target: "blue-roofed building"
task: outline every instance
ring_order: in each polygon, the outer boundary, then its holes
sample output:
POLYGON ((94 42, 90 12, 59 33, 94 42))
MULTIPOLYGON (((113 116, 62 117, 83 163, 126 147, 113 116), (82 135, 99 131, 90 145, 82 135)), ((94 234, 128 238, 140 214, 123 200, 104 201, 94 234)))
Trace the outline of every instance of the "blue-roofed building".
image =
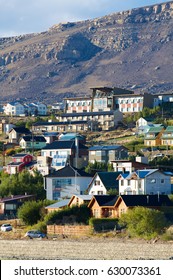
POLYGON ((95 161, 100 162, 107 163, 115 160, 126 159, 128 158, 128 149, 125 147, 121 145, 112 145, 108 146, 94 146, 89 148, 89 162, 94 163, 95 161))
POLYGON ((130 173, 123 173, 119 175, 117 179, 119 182, 119 194, 122 195, 138 195, 145 194, 151 195, 158 194, 167 195, 171 194, 171 176, 162 172, 157 169, 145 169, 143 170, 138 170, 134 172, 130 173))

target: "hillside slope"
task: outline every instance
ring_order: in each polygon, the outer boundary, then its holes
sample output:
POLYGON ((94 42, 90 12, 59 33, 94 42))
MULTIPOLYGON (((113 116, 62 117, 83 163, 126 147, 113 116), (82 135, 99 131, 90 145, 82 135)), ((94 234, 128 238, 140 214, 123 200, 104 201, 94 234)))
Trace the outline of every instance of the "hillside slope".
POLYGON ((172 58, 173 54, 173 1, 165 3, 131 10, 123 12, 116 13, 92 20, 54 25, 48 31, 40 33, 0 39, 0 75, 1 101, 21 99, 30 100, 34 101, 43 99, 47 102, 58 101, 65 97, 77 95, 90 95, 90 87, 103 86, 117 86, 142 92, 147 91, 151 93, 166 92, 172 92, 173 83, 172 76, 173 62, 172 58))

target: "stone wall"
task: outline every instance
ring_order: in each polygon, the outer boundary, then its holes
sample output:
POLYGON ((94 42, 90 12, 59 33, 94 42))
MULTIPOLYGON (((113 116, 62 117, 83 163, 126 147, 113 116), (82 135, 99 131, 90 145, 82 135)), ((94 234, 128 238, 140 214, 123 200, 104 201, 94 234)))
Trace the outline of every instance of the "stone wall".
POLYGON ((48 225, 47 228, 47 234, 63 235, 76 236, 84 236, 88 235, 92 233, 92 228, 91 226, 83 225, 48 225))

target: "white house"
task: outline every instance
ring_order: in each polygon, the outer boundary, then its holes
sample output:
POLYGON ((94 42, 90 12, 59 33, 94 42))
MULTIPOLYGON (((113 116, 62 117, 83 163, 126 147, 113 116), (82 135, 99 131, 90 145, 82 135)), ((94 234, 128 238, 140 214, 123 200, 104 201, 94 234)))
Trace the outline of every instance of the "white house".
POLYGON ((105 195, 107 194, 109 190, 114 190, 118 192, 118 181, 116 180, 118 176, 119 174, 120 176, 120 172, 97 172, 93 178, 91 182, 88 187, 87 191, 89 195, 105 195))
POLYGON ((171 176, 165 174, 157 169, 145 169, 143 170, 138 170, 134 172, 130 173, 122 173, 122 174, 118 176, 117 180, 119 180, 119 195, 130 195, 135 194, 133 195, 147 194, 151 194, 149 195, 156 194, 171 194, 171 176))
POLYGON ((25 104, 25 109, 27 113, 31 115, 31 114, 34 115, 46 115, 47 113, 47 106, 45 104, 38 102, 36 103, 25 104))
POLYGON ((17 116, 24 115, 25 113, 25 108, 21 103, 17 102, 12 102, 8 103, 3 107, 4 111, 5 114, 11 116, 17 116))
POLYGON ((77 169, 69 165, 68 165, 63 168, 55 172, 44 177, 45 178, 44 182, 44 186, 46 191, 46 198, 52 200, 56 200, 66 198, 71 198, 72 195, 77 194, 75 195, 84 194, 88 186, 91 181, 92 177, 91 175, 79 169, 77 169))

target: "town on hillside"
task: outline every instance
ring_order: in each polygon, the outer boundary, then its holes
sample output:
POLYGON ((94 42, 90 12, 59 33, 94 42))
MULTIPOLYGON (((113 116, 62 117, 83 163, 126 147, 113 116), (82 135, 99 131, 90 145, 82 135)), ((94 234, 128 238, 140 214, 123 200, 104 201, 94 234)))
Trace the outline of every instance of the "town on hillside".
MULTIPOLYGON (((60 234, 61 230, 51 226, 58 224, 87 224, 90 219, 99 219, 103 222, 101 229, 106 230, 105 220, 111 224, 110 228, 116 231, 122 227, 116 222, 131 210, 141 207, 141 209, 157 211, 165 216, 170 225, 173 221, 173 122, 171 118, 173 99, 171 94, 160 94, 154 95, 146 93, 140 94, 121 88, 96 87, 91 89, 91 94, 86 97, 64 98, 63 102, 49 105, 42 103, 34 103, 28 104, 17 101, 4 104, 1 109, 0 122, 0 148, 1 152, 0 165, 0 221, 21 219, 28 225, 34 226, 41 221, 45 223, 44 231, 50 234, 60 234), (31 213, 26 220, 25 213, 26 206, 29 212, 33 209, 43 209, 42 216, 36 215, 34 219, 31 213)), ((9 230, 13 229, 12 225, 9 230)))

